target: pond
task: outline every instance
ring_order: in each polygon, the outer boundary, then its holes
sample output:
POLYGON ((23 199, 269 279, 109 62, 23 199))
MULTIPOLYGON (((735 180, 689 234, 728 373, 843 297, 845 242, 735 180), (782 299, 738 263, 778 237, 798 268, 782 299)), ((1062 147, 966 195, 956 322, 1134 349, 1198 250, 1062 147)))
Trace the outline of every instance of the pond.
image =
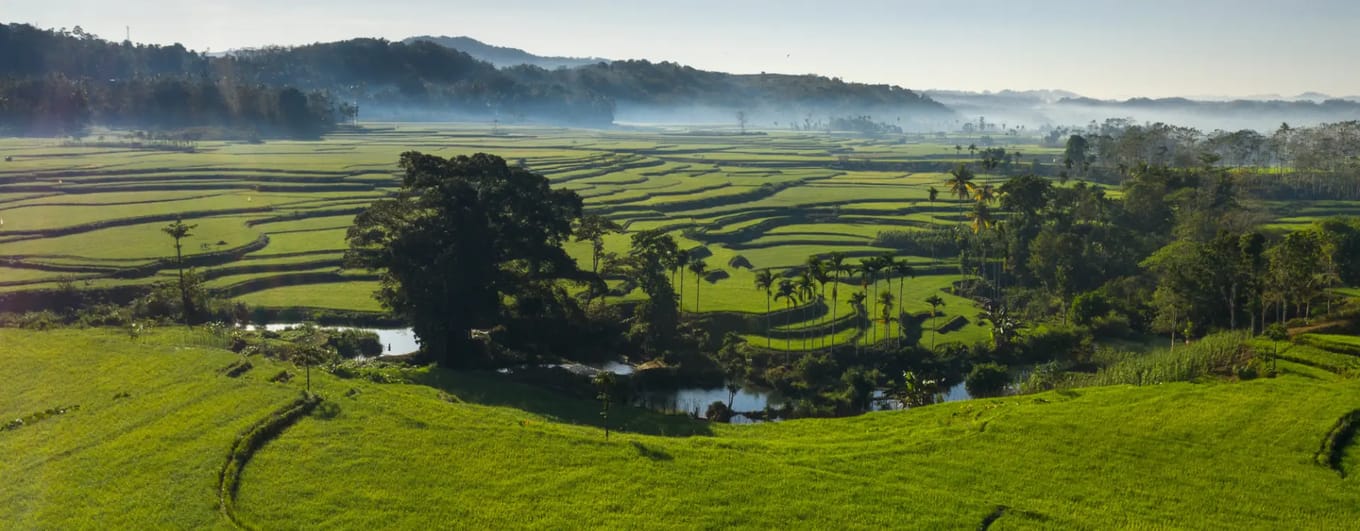
MULTIPOLYGON (((320 326, 320 328, 344 330, 355 330, 376 333, 384 348, 383 356, 401 355, 416 352, 419 348, 419 344, 415 335, 410 328, 385 329, 342 326, 320 326)), ((303 325, 299 323, 265 324, 265 329, 271 331, 278 331, 303 325)))
MULTIPOLYGON (((722 386, 710 388, 697 386, 645 392, 635 400, 634 405, 664 412, 679 412, 695 414, 702 418, 711 402, 728 402, 728 390, 722 386)), ((417 338, 410 328, 389 329, 339 326, 326 326, 322 328, 359 330, 376 333, 385 350, 383 356, 408 354, 419 349, 417 338)), ((778 409, 787 404, 787 398, 772 390, 744 386, 731 401, 734 412, 752 412, 765 411, 768 407, 778 409)), ((590 375, 600 371, 606 371, 621 375, 633 374, 634 367, 618 360, 600 363, 566 363, 548 365, 566 369, 576 373, 590 375)), ((945 392, 937 396, 936 403, 952 402, 972 399, 963 381, 954 384, 945 392)), ((875 411, 896 410, 903 408, 899 402, 887 396, 883 390, 876 390, 871 410, 875 411)), ((302 325, 299 323, 266 324, 266 330, 277 331, 302 325)), ((749 418, 737 414, 733 419, 732 423, 751 423, 749 418)), ((1020 381, 1024 374, 1020 370, 1015 381, 1020 381)))

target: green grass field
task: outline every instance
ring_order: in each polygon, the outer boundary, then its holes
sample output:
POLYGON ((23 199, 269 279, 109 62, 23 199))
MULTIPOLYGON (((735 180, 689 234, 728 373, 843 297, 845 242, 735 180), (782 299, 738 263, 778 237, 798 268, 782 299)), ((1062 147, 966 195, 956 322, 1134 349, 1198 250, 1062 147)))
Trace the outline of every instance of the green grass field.
MULTIPOLYGON (((1360 380, 1286 374, 1274 379, 1092 388, 944 404, 906 411, 872 413, 850 419, 813 419, 745 426, 710 424, 628 408, 615 409, 615 435, 605 442, 595 405, 483 375, 420 369, 415 384, 378 384, 313 372, 314 386, 326 399, 319 408, 260 449, 243 469, 234 511, 246 525, 270 528, 365 528, 472 527, 973 528, 992 515, 998 528, 1351 528, 1360 517, 1360 447, 1352 443, 1341 455, 1346 478, 1314 460, 1320 444, 1340 417, 1360 407, 1360 380)), ((218 372, 242 358, 219 348, 222 339, 170 327, 133 340, 117 330, 0 331, 1 418, 14 418, 55 407, 80 407, 0 434, 0 505, 8 528, 230 528, 217 499, 218 473, 237 434, 297 396, 303 384, 266 381, 281 370, 301 370, 254 356, 252 369, 236 378, 218 372)))
MULTIPOLYGON (((947 138, 905 141, 784 132, 745 136, 648 130, 595 131, 518 127, 490 128, 482 124, 368 124, 362 132, 339 132, 316 142, 280 141, 261 144, 202 142, 193 153, 71 145, 55 139, 0 139, 0 155, 14 159, 0 165, 0 292, 52 289, 61 279, 75 279, 99 287, 146 284, 165 277, 173 252, 171 240, 158 230, 178 215, 198 226, 184 244, 187 256, 207 255, 201 267, 218 289, 253 280, 239 297, 259 306, 378 311, 366 284, 342 285, 318 273, 340 269, 345 232, 357 210, 395 190, 398 154, 411 149, 446 156, 488 151, 545 174, 558 186, 575 190, 585 198, 587 210, 609 216, 632 231, 665 228, 688 248, 707 248, 710 269, 723 269, 729 276, 703 285, 699 310, 763 313, 765 298, 752 288, 754 271, 728 265, 741 256, 755 269, 784 270, 801 266, 810 255, 844 251, 856 260, 889 250, 872 246, 879 231, 951 226, 965 221, 959 202, 945 193, 935 202, 927 200, 930 187, 945 191, 943 168, 972 157, 953 148, 979 139, 947 138), (904 169, 865 168, 868 163, 898 165, 904 169)), ((910 279, 901 309, 919 313, 930 294, 945 293, 944 322, 957 316, 974 319, 976 308, 943 292, 958 275, 946 274, 910 279)), ((1360 212, 1360 204, 1336 201, 1265 204, 1281 214, 1274 222, 1284 228, 1330 214, 1360 212)), ((1024 152, 1027 160, 1050 164, 1058 151, 1019 137, 1006 139, 1008 150, 1024 152)), ((955 257, 906 256, 918 270, 957 271, 955 257)), ((985 329, 969 326, 940 339, 967 343, 985 338, 985 329)), ((609 251, 625 252, 628 236, 609 238, 609 251)), ((569 250, 585 264, 588 246, 574 243, 569 250)), ((694 311, 693 282, 686 282, 685 308, 694 311)), ((1004 175, 978 175, 978 182, 1002 182, 1004 175)))

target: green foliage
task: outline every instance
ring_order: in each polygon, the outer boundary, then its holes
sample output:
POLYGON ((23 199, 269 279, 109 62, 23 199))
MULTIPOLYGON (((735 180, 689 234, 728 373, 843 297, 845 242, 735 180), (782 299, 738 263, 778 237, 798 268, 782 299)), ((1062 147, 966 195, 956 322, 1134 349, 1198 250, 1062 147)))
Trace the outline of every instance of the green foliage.
POLYGON ((971 395, 980 397, 997 396, 1004 393, 1010 381, 1009 369, 1005 366, 989 362, 974 366, 965 378, 965 386, 971 395))
POLYGON ((373 357, 383 354, 384 347, 379 340, 379 336, 375 332, 353 329, 342 329, 327 334, 327 346, 335 351, 340 356, 344 358, 353 358, 358 356, 373 357))
POLYGON ((377 201, 360 213, 346 235, 351 246, 346 258, 354 265, 380 272, 382 284, 376 296, 388 309, 410 321, 424 348, 444 365, 472 366, 484 363, 470 338, 471 330, 496 327, 504 299, 525 292, 537 283, 576 275, 577 266, 560 247, 572 232, 572 222, 581 216, 581 200, 574 192, 550 189, 547 179, 522 168, 509 166, 502 158, 484 154, 447 159, 409 151, 400 158, 405 173, 398 197, 377 201))
POLYGON ((1182 381, 1192 381, 1213 374, 1231 374, 1254 358, 1243 342, 1248 338, 1242 333, 1222 333, 1209 336, 1179 348, 1158 351, 1133 357, 1108 367, 1101 368, 1093 375, 1076 379, 1075 385, 1153 385, 1182 381))

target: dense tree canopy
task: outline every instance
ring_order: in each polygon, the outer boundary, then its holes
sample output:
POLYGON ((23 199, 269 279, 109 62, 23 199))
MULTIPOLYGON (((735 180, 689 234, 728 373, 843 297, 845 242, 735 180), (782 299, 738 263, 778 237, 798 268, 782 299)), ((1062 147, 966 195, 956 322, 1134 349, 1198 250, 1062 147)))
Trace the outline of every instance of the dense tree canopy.
MULTIPOLYGON (((471 330, 491 328, 508 322, 506 301, 522 295, 544 305, 543 286, 556 279, 581 277, 576 264, 560 247, 571 235, 573 221, 581 216, 581 199, 572 191, 551 189, 546 178, 491 155, 479 154, 448 159, 409 151, 400 157, 405 173, 397 196, 379 201, 357 216, 347 235, 350 247, 347 257, 351 264, 382 272, 378 299, 396 314, 408 319, 425 350, 449 366, 471 366, 480 362, 470 340, 471 330)), ((549 313, 540 306, 535 312, 549 313)))

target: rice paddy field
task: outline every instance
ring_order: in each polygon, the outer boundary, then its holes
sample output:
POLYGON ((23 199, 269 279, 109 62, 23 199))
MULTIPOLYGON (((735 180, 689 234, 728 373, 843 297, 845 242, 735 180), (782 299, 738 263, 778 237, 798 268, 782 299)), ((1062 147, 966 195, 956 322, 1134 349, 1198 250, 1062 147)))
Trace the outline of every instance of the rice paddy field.
MULTIPOLYGON (((50 289, 66 279, 91 288, 142 285, 169 278, 173 270, 173 241, 158 230, 178 217, 196 226, 184 245, 187 260, 204 274, 209 287, 257 306, 380 312, 370 295, 375 279, 370 273, 342 269, 345 232, 357 211, 396 189, 398 154, 411 149, 444 156, 488 152, 547 175, 555 186, 578 191, 589 211, 607 216, 632 231, 663 228, 720 272, 698 283, 692 275, 684 281, 683 306, 688 311, 758 314, 766 310, 765 294, 754 287, 755 271, 768 268, 781 273, 801 265, 809 256, 843 251, 851 261, 889 251, 872 245, 881 230, 920 230, 938 226, 962 228, 962 204, 947 196, 944 170, 975 158, 953 146, 979 140, 958 138, 872 139, 801 133, 739 135, 659 129, 584 130, 490 127, 472 124, 369 124, 362 129, 334 134, 315 142, 276 141, 262 144, 202 142, 189 152, 101 143, 77 145, 57 139, 0 139, 0 192, 0 294, 50 289), (928 199, 932 185, 942 192, 936 202, 928 199)), ((954 256, 907 256, 919 275, 900 284, 886 279, 871 289, 905 293, 897 308, 911 315, 929 311, 923 300, 933 293, 945 299, 944 314, 927 323, 974 322, 977 308, 947 290, 961 276, 954 256)), ((780 323, 781 337, 767 342, 776 348, 798 348, 785 337, 817 335, 840 342, 873 340, 874 335, 838 333, 825 306, 780 323)), ((1333 202, 1265 206, 1280 213, 1275 225, 1283 229, 1329 214, 1360 213, 1360 204, 1333 202)), ((1054 163, 1058 150, 1037 146, 1032 139, 1006 137, 993 144, 1024 153, 1024 165, 1054 163)), ((968 343, 985 338, 985 327, 964 325, 941 331, 938 341, 968 343)), ((860 286, 843 285, 835 318, 850 314, 846 296, 860 286)), ((608 238, 608 251, 625 252, 628 233, 608 238)), ((588 264, 588 244, 572 243, 572 254, 588 264)), ((979 175, 979 182, 1002 182, 1002 175, 979 175)), ((760 341, 763 328, 748 335, 760 341)))

